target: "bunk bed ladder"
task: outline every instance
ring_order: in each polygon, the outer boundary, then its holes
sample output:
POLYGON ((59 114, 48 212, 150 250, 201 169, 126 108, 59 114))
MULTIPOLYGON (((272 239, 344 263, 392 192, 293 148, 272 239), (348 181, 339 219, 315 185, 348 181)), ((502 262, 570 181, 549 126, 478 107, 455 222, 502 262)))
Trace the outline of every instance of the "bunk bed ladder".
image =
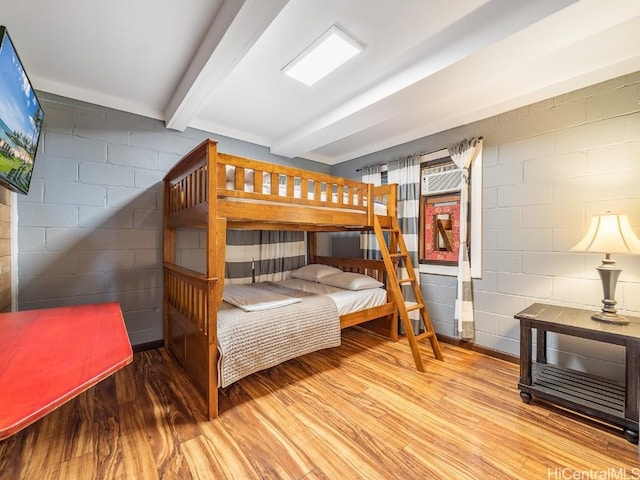
POLYGON ((378 214, 374 219, 374 229, 386 268, 389 289, 397 305, 398 312, 404 326, 417 370, 421 372, 425 371, 419 349, 418 342, 424 339, 429 339, 434 355, 439 360, 443 360, 441 350, 423 298, 422 293, 409 257, 406 245, 396 217, 384 217, 384 227, 378 214), (412 311, 418 311, 425 327, 425 331, 421 333, 415 333, 409 314, 412 311), (405 302, 401 287, 406 284, 411 284, 416 302, 405 302), (400 259, 404 263, 407 273, 407 278, 398 278, 398 264, 400 259))

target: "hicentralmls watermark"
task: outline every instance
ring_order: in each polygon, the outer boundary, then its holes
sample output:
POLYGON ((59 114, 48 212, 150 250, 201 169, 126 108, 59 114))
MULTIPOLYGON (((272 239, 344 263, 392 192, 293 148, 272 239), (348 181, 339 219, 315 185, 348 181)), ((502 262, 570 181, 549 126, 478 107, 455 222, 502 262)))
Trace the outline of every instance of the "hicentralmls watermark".
POLYGON ((636 479, 640 480, 640 467, 634 468, 612 468, 601 470, 590 469, 588 470, 577 470, 569 468, 547 468, 547 479, 550 480, 632 480, 636 479))

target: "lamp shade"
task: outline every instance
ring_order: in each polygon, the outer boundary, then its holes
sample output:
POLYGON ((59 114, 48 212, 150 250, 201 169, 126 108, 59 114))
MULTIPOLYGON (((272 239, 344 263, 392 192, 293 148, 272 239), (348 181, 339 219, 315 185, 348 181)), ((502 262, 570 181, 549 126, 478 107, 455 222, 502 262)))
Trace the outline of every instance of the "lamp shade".
POLYGON ((633 231, 626 215, 608 213, 603 215, 597 215, 592 217, 590 226, 584 238, 571 248, 571 251, 576 251, 625 254, 640 254, 640 241, 636 236, 633 231))

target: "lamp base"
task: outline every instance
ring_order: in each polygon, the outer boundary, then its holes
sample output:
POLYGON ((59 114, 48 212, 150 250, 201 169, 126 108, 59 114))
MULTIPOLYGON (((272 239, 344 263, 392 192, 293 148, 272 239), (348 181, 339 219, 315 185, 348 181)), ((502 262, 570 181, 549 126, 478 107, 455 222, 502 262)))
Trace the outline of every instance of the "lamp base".
POLYGON ((621 272, 621 268, 616 265, 615 261, 611 259, 608 253, 600 266, 596 268, 601 279, 604 294, 603 305, 601 312, 593 314, 591 318, 598 321, 615 324, 627 324, 628 320, 624 317, 617 314, 615 306, 617 302, 615 300, 615 289, 618 278, 621 272))
POLYGON ((617 313, 600 312, 592 315, 591 318, 598 321, 615 324, 619 324, 623 325, 629 323, 628 319, 623 316, 617 314, 617 313))

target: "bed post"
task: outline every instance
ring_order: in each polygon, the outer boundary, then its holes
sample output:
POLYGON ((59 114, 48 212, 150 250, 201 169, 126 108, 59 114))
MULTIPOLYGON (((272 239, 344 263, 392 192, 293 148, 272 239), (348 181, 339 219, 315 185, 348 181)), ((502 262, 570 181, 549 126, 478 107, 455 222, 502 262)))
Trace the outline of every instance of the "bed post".
POLYGON ((388 211, 387 215, 393 217, 397 217, 397 184, 391 184, 387 186, 387 207, 388 211))
POLYGON ((367 184, 367 205, 368 211, 367 218, 369 226, 373 226, 374 222, 375 207, 374 202, 375 204, 374 189, 373 184, 367 184))
POLYGON ((209 279, 207 283, 207 316, 208 320, 207 333, 208 373, 206 381, 207 397, 207 407, 208 419, 211 420, 218 416, 218 364, 217 333, 217 313, 218 305, 217 300, 221 295, 222 288, 221 283, 215 279, 209 279))
POLYGON ((308 253, 308 264, 316 263, 317 249, 317 239, 316 232, 310 232, 306 232, 308 241, 307 247, 308 253))
POLYGON ((206 326, 207 342, 207 367, 208 373, 206 382, 208 418, 212 419, 218 417, 218 370, 217 365, 218 361, 217 340, 217 310, 221 301, 223 290, 226 235, 226 220, 217 218, 218 163, 217 142, 209 141, 207 145, 207 183, 208 187, 207 206, 207 240, 206 245, 207 253, 207 317, 208 321, 206 326))
POLYGON ((218 291, 217 306, 219 306, 222 301, 225 273, 226 247, 227 218, 216 218, 215 222, 211 222, 216 224, 216 231, 215 244, 215 252, 214 252, 216 264, 213 276, 218 279, 219 284, 218 287, 218 291))
MULTIPOLYGON (((169 216, 171 197, 171 182, 165 179, 164 184, 163 219, 163 264, 174 264, 176 259, 176 230, 169 227, 169 216)), ((164 319, 163 326, 164 349, 169 350, 169 304, 167 295, 163 295, 163 315, 164 319)), ((163 291, 168 291, 166 283, 163 291)), ((164 282, 167 281, 166 275, 164 275, 164 282)))

